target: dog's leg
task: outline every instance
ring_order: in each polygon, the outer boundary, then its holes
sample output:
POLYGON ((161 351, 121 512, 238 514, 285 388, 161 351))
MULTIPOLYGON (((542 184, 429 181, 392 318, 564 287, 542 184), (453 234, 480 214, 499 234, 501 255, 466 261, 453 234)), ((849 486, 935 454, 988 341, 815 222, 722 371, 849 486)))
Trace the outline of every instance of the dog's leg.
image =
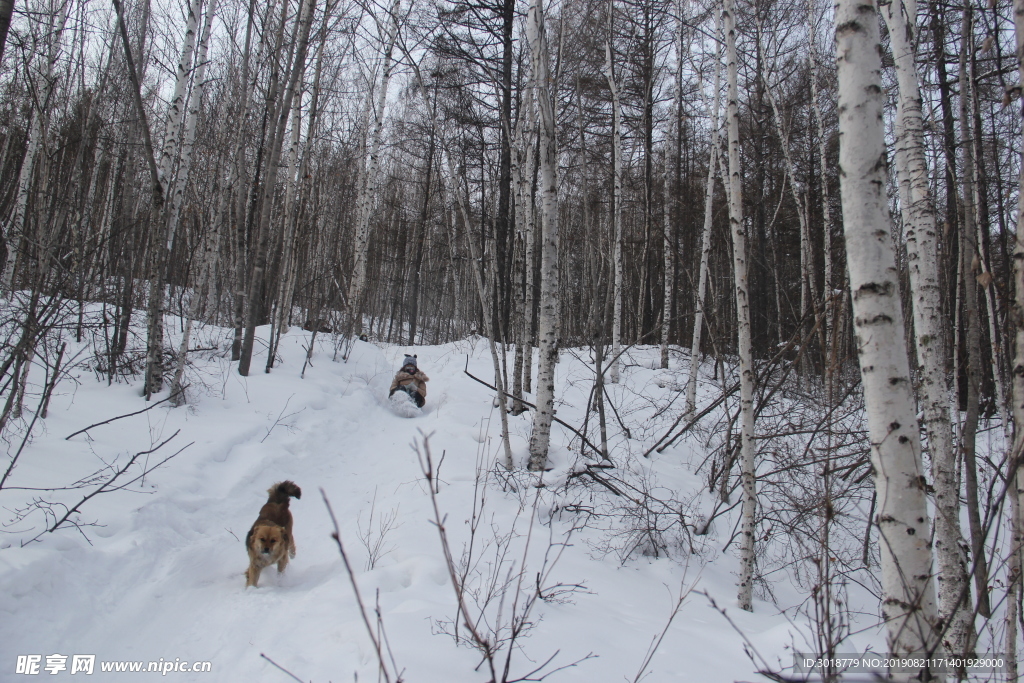
POLYGON ((261 568, 255 565, 251 564, 246 573, 247 580, 246 587, 252 586, 254 587, 258 587, 258 582, 261 572, 261 568))
POLYGON ((284 571, 288 564, 289 560, 287 555, 283 555, 277 565, 278 571, 280 573, 284 571))
POLYGON ((294 536, 290 536, 289 545, 289 555, 293 560, 296 555, 296 546, 294 536))

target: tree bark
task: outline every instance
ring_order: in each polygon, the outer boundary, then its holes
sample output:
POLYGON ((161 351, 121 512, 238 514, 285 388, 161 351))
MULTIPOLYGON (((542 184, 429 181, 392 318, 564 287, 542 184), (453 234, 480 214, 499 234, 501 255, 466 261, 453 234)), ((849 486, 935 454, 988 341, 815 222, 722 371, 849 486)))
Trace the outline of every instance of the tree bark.
MULTIPOLYGON (((705 188, 703 227, 701 241, 701 251, 695 307, 695 312, 687 383, 686 410, 687 415, 692 414, 695 408, 697 379, 699 374, 701 342, 703 330, 705 299, 708 277, 708 266, 711 247, 711 233, 713 222, 714 181, 719 163, 719 113, 721 82, 721 44, 717 43, 716 51, 713 100, 713 107, 709 107, 705 100, 705 107, 711 114, 711 140, 707 179, 705 188)), ((716 30, 716 35, 721 33, 720 19, 716 30)))
POLYGON ((949 624, 944 641, 946 653, 959 657, 967 656, 972 647, 974 636, 971 602, 962 595, 968 584, 967 566, 959 520, 960 506, 956 462, 944 365, 946 360, 945 322, 941 302, 938 263, 938 234, 930 186, 930 173, 926 159, 921 97, 915 55, 916 1, 893 0, 880 8, 888 28, 899 88, 899 98, 895 131, 897 176, 899 180, 910 284, 915 344, 920 384, 918 388, 923 423, 928 437, 936 508, 934 548, 938 567, 937 582, 940 618, 949 624))
POLYGON ((13 12, 14 4, 14 0, 0 0, 0 64, 2 64, 2 60, 10 23, 13 12))
POLYGON ((753 401, 755 380, 753 369, 749 300, 747 250, 747 233, 743 213, 742 176, 740 164, 739 113, 737 34, 734 0, 723 0, 722 18, 725 35, 725 48, 728 89, 727 106, 729 196, 729 220, 732 234, 735 299, 736 303, 740 389, 740 436, 742 497, 740 531, 740 571, 737 600, 740 608, 749 611, 753 611, 753 585, 755 560, 756 492, 756 448, 754 440, 755 422, 753 401))
POLYGON ((976 440, 980 407, 981 364, 980 325, 976 279, 978 263, 975 244, 976 194, 972 131, 970 121, 970 91, 972 87, 966 61, 967 52, 972 49, 971 30, 973 22, 971 9, 967 6, 964 11, 959 79, 960 91, 960 117, 963 158, 962 184, 963 208, 960 237, 961 270, 963 281, 963 314, 967 333, 967 363, 965 371, 967 383, 966 409, 961 431, 961 453, 964 470, 964 483, 971 540, 971 559, 974 566, 974 581, 977 594, 977 610, 980 615, 987 618, 991 613, 988 596, 988 571, 984 545, 984 529, 982 523, 978 487, 976 455, 976 440))
POLYGON ((529 470, 536 471, 546 470, 552 419, 554 415, 554 390, 555 368, 558 358, 558 340, 560 317, 558 296, 559 276, 558 246, 559 242, 557 183, 557 170, 556 123, 552 87, 553 80, 549 67, 549 51, 545 28, 543 0, 531 0, 527 21, 527 35, 531 50, 535 86, 540 119, 540 143, 541 237, 540 308, 538 331, 539 361, 537 383, 537 407, 529 447, 530 453, 529 470))
POLYGON ((611 46, 613 13, 614 13, 613 0, 608 1, 609 38, 605 45, 606 60, 605 72, 612 99, 612 150, 613 160, 612 169, 613 175, 612 218, 613 246, 613 300, 611 366, 609 373, 609 381, 614 384, 619 382, 619 372, 621 349, 621 331, 623 290, 622 217, 622 157, 621 134, 621 109, 617 84, 615 80, 611 46))
MULTIPOLYGON (((879 508, 877 518, 882 575, 882 614, 887 625, 889 653, 894 657, 923 656, 936 652, 936 614, 931 563, 930 532, 915 402, 911 385, 887 197, 880 40, 876 8, 871 1, 841 0, 836 4, 835 31, 838 69, 841 197, 848 265, 853 296, 854 326, 868 421, 871 458, 879 508)), ((911 680, 907 674, 896 680, 911 680)))
MULTIPOLYGON (((1018 598, 1022 589, 1022 545, 1024 541, 1024 512, 1020 501, 1024 493, 1024 475, 1021 471, 1022 456, 1024 456, 1024 166, 1022 164, 1018 190, 1018 206, 1016 232, 1012 254, 1014 297, 1011 302, 1011 311, 1014 327, 1015 353, 1011 375, 1011 393, 1014 434, 1013 444, 1007 467, 1008 484, 1013 488, 1010 501, 1017 503, 1013 507, 1011 525, 1013 532, 1010 551, 1013 556, 1009 566, 1017 570, 1012 577, 1015 594, 1009 597, 1018 598)), ((1024 0, 1014 0, 1013 6, 1017 63, 1020 82, 1024 83, 1024 0)), ((1016 679, 1017 665, 1015 660, 1007 672, 1014 674, 1012 680, 1016 679)), ((1024 150, 1020 160, 1024 164, 1024 150)))

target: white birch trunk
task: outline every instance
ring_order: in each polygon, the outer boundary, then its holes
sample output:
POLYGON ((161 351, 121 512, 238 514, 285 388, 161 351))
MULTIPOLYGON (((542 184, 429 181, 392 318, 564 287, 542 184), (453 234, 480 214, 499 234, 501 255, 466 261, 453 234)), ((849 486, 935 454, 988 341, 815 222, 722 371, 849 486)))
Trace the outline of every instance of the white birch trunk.
POLYGON ((663 305, 661 327, 660 365, 664 369, 669 368, 669 356, 668 343, 671 321, 671 299, 673 287, 672 269, 673 261, 673 250, 670 211, 669 174, 669 144, 666 140, 663 156, 663 268, 664 275, 663 286, 663 305))
POLYGON ((556 124, 549 66, 549 51, 545 32, 543 0, 531 0, 527 21, 527 35, 531 50, 535 89, 540 119, 540 147, 541 235, 540 313, 538 323, 539 361, 537 383, 537 408, 529 445, 530 453, 529 470, 541 471, 546 470, 552 420, 554 414, 554 384, 555 368, 558 358, 558 337, 560 318, 558 295, 559 273, 558 250, 559 238, 558 229, 556 124))
POLYGON ((213 0, 207 9, 202 36, 197 53, 197 62, 193 83, 193 90, 189 103, 188 113, 184 123, 184 131, 177 171, 174 181, 169 187, 170 208, 167 227, 168 249, 170 249, 179 219, 190 170, 197 129, 197 124, 207 84, 206 79, 208 49, 217 0, 213 0))
MULTIPOLYGON (((612 99, 612 140, 613 162, 613 198, 612 217, 614 246, 613 247, 613 305, 612 328, 612 355, 609 380, 613 384, 619 382, 619 370, 621 350, 622 286, 623 273, 622 234, 622 218, 621 214, 622 190, 621 106, 619 100, 618 89, 614 76, 610 39, 605 45, 606 59, 605 72, 612 99)), ((609 19, 609 35, 611 28, 613 5, 610 0, 608 5, 609 19)))
MULTIPOLYGON (((523 391, 531 394, 533 383, 533 350, 535 341, 533 332, 535 295, 534 293, 535 281, 536 246, 537 200, 532 181, 537 160, 532 150, 532 136, 531 138, 528 171, 524 203, 526 207, 525 248, 526 269, 525 278, 525 323, 526 338, 523 348, 523 391)), ((528 112, 534 125, 538 124, 533 108, 528 112)))
MULTIPOLYGON (((170 213, 167 230, 172 240, 176 229, 190 170, 192 153, 196 136, 197 123, 206 89, 207 56, 217 0, 211 0, 205 19, 202 36, 198 50, 193 90, 185 130, 178 173, 170 193, 171 197, 170 213)), ((200 269, 200 276, 195 284, 185 325, 170 389, 171 404, 178 407, 186 402, 181 383, 183 378, 193 321, 198 312, 202 290, 208 282, 213 263, 215 237, 210 236, 205 239, 207 245, 200 269)), ((215 214, 213 225, 217 225, 219 209, 215 214)))
MULTIPOLYGON (((931 538, 915 403, 905 344, 899 285, 890 230, 891 224, 886 193, 885 151, 879 27, 874 3, 855 0, 840 0, 836 6, 836 42, 838 67, 841 195, 850 280, 853 293, 854 325, 868 420, 871 457, 877 494, 882 578, 882 615, 887 625, 889 653, 894 657, 922 656, 935 645, 936 616, 930 542, 931 538)), ((909 674, 895 680, 910 680, 909 674)))
POLYGON ((822 205, 824 272, 824 300, 825 353, 824 362, 827 376, 831 377, 833 360, 831 356, 835 310, 837 299, 834 290, 832 259, 832 223, 830 209, 830 198, 826 173, 827 166, 826 134, 819 101, 818 84, 818 67, 815 49, 815 16, 814 0, 808 0, 808 29, 809 43, 808 58, 810 69, 811 93, 811 104, 814 116, 818 141, 818 165, 817 174, 822 205))
MULTIPOLYGON (((1007 496, 1010 500, 1010 547, 1007 560, 1007 580, 1004 646, 1003 651, 1006 657, 1005 664, 1005 680, 1009 683, 1014 683, 1018 680, 1017 639, 1018 596, 1021 588, 1021 549, 1022 537, 1020 519, 1020 494, 1017 476, 1011 478, 1008 485, 1007 496)), ((1012 469, 1014 458, 1008 458, 1012 469)))
POLYGON ((191 74, 196 32, 202 0, 192 0, 189 6, 182 49, 176 69, 175 88, 169 105, 163 145, 157 169, 157 180, 164 190, 165 208, 170 214, 158 216, 164 222, 154 221, 151 226, 150 251, 149 257, 151 261, 147 305, 147 363, 145 393, 147 399, 163 387, 163 371, 162 362, 164 331, 164 292, 168 262, 170 257, 173 239, 173 226, 177 220, 173 208, 173 196, 169 197, 174 166, 179 159, 179 154, 188 80, 191 74))
MULTIPOLYGON (((186 30, 178 63, 176 69, 175 85, 168 108, 164 137, 158 169, 160 183, 166 188, 170 187, 169 181, 177 157, 178 149, 181 144, 181 133, 186 106, 187 88, 192 69, 192 62, 195 49, 196 32, 201 11, 202 0, 190 0, 186 22, 186 30)), ((174 236, 169 233, 168 241, 174 236)))
POLYGON ((532 87, 528 86, 523 97, 515 138, 512 168, 516 207, 516 286, 516 343, 513 392, 515 396, 512 411, 515 416, 520 414, 526 409, 521 402, 523 392, 529 390, 532 358, 531 322, 532 308, 532 275, 533 263, 532 240, 529 235, 532 228, 534 209, 532 191, 532 182, 535 160, 533 140, 535 116, 532 87))
POLYGON ((388 34, 383 36, 384 50, 381 80, 373 113, 372 131, 369 135, 368 156, 359 198, 357 204, 357 222, 355 230, 353 274, 347 296, 349 311, 349 336, 358 336, 362 329, 362 300, 366 279, 370 216, 373 203, 373 191, 376 185, 380 146, 388 88, 393 68, 393 53, 398 34, 398 25, 401 0, 394 0, 388 19, 388 34))
MULTIPOLYGON (((1024 541, 1024 512, 1020 500, 1024 492, 1024 480, 1020 468, 1024 445, 1024 171, 1022 171, 1019 183, 1016 235, 1012 256, 1015 294, 1012 313, 1015 320, 1015 353, 1011 374, 1012 382, 1011 393, 1014 434, 1012 457, 1008 459, 1009 474, 1013 475, 1012 484, 1017 494, 1010 499, 1017 501, 1011 522, 1013 531, 1011 553, 1015 556, 1009 566, 1016 566, 1019 570, 1013 578, 1017 596, 1022 589, 1022 545, 1024 541)), ((1020 82, 1024 83, 1024 0, 1014 0, 1013 4, 1018 70, 1020 82)), ((1016 661, 1010 670, 1016 676, 1016 661)), ((1020 160, 1024 163, 1024 151, 1020 160)))
POLYGON ((742 500, 740 530, 740 573, 737 599, 741 609, 752 611, 756 501, 756 465, 755 458, 753 397, 754 393, 747 265, 747 232, 744 223, 742 200, 742 180, 740 164, 738 66, 735 6, 734 0, 723 0, 722 18, 725 35, 726 63, 728 88, 727 109, 729 188, 729 216, 733 246, 734 284, 737 310, 738 348, 740 383, 740 435, 742 500))
POLYGON ((911 12, 913 5, 896 1, 880 6, 889 31, 900 94, 895 129, 897 174, 899 181, 908 263, 916 348, 920 377, 919 393, 924 426, 927 432, 931 457, 936 510, 934 547, 939 571, 937 581, 940 618, 950 623, 944 642, 948 654, 965 657, 971 646, 974 631, 969 599, 958 601, 967 584, 967 564, 959 522, 959 494, 957 486, 956 462, 949 411, 948 391, 945 379, 945 325, 941 308, 935 211, 930 191, 929 174, 925 153, 921 98, 915 60, 913 29, 916 18, 911 12))
MULTIPOLYGON (((694 323, 690 354, 690 361, 687 384, 686 409, 687 415, 691 415, 695 409, 697 380, 700 366, 700 350, 703 327, 705 297, 708 278, 708 266, 711 247, 711 234, 713 213, 714 181, 719 162, 718 156, 719 146, 718 140, 720 123, 719 114, 721 83, 721 43, 716 48, 713 99, 714 104, 711 108, 705 100, 705 108, 710 109, 712 137, 706 187, 701 245, 701 257, 699 269, 694 323)), ((716 27, 716 35, 721 33, 720 19, 716 27)))

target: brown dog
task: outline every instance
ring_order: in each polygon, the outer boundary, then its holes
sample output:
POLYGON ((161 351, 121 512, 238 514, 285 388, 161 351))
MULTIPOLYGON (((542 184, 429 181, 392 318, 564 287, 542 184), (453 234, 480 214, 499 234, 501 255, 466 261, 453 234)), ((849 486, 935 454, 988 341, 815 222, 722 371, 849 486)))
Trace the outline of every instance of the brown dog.
POLYGON ((288 563, 289 557, 294 558, 296 550, 292 529, 293 520, 289 508, 289 497, 301 498, 301 489, 291 481, 283 481, 272 486, 268 491, 268 500, 261 509, 258 517, 246 537, 246 545, 250 561, 249 567, 246 573, 246 586, 257 586, 261 571, 276 562, 279 573, 284 571, 288 563))

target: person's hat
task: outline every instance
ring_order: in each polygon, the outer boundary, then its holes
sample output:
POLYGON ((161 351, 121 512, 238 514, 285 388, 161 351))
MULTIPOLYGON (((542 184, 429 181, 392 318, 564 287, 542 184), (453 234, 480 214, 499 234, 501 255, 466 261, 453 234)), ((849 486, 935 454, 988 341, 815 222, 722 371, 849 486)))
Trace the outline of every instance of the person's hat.
POLYGON ((415 355, 410 356, 406 355, 403 363, 403 367, 411 366, 415 368, 418 368, 417 361, 417 356, 415 355))

